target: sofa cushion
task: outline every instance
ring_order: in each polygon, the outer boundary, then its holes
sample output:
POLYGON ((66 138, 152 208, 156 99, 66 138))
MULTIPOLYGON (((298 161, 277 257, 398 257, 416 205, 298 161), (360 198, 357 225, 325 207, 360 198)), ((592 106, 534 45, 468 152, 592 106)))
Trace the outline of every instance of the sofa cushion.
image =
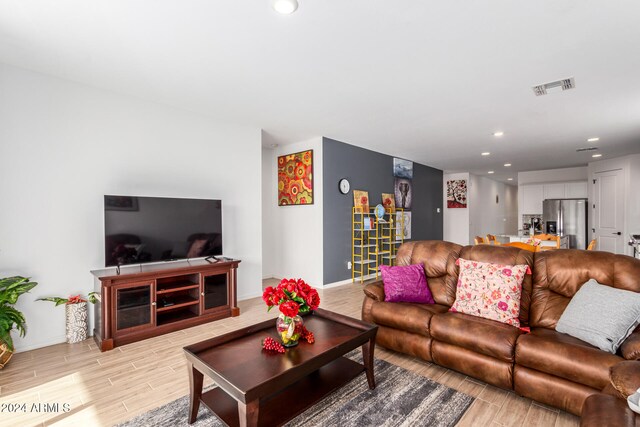
POLYGON ((424 269, 430 290, 436 303, 451 306, 455 300, 455 296, 457 276, 457 270, 455 265, 461 246, 454 243, 442 241, 417 241, 402 244, 398 250, 396 260, 398 265, 422 264, 424 269))
POLYGON ((609 383, 609 368, 624 359, 620 357, 603 351, 579 339, 551 330, 543 328, 533 328, 530 334, 523 335, 518 340, 515 359, 516 364, 585 385, 600 390, 609 383))
POLYGON ((374 323, 426 336, 430 336, 430 320, 435 313, 443 313, 447 311, 449 307, 443 305, 435 304, 397 303, 376 302, 372 304, 370 314, 374 323))
POLYGON ((383 279, 385 298, 385 302, 400 302, 421 303, 434 304, 435 302, 427 284, 424 269, 422 264, 415 264, 404 266, 391 266, 381 265, 380 270, 383 279))
MULTIPOLYGON (((459 251, 459 257, 467 260, 502 264, 507 265, 527 265, 532 267, 534 263, 534 253, 514 247, 486 245, 473 245, 466 246, 459 251)), ((519 319, 521 326, 528 326, 529 322, 529 312, 531 301, 532 275, 526 274, 521 285, 521 294, 519 319)), ((456 267, 456 278, 460 267, 456 267)))
POLYGON ((464 313, 508 324, 516 327, 520 326, 519 317, 521 289, 522 282, 530 266, 525 265, 508 265, 466 260, 459 257, 457 262, 460 268, 455 302, 451 308, 451 311, 464 313))
POLYGON ((614 288, 600 284, 596 280, 591 279, 581 287, 571 300, 567 307, 558 321, 556 331, 567 334, 587 342, 605 351, 615 354, 618 348, 637 326, 640 321, 640 294, 638 293, 614 288))
POLYGON ((517 338, 524 332, 515 327, 491 320, 460 313, 449 312, 435 315, 431 318, 430 333, 434 339, 454 345, 507 362, 513 362, 517 338))
POLYGON ((634 394, 640 387, 640 362, 636 361, 624 361, 615 365, 610 368, 610 380, 612 385, 625 399, 630 395, 634 394))
POLYGON ((568 249, 539 252, 534 255, 535 261, 533 272, 533 288, 530 317, 530 326, 555 329, 557 322, 572 298, 584 283, 591 279, 595 279, 600 283, 619 289, 640 292, 640 261, 631 257, 604 252, 568 249))
POLYGON ((625 359, 630 360, 640 360, 640 332, 637 328, 623 343, 620 348, 620 352, 625 359))

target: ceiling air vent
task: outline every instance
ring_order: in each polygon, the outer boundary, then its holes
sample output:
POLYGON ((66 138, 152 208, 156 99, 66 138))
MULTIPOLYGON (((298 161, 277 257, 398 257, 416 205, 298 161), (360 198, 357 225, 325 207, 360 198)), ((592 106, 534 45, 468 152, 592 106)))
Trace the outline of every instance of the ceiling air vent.
POLYGON ((573 77, 569 77, 564 79, 539 85, 537 85, 532 88, 536 96, 540 96, 548 94, 562 91, 575 88, 575 81, 573 77))
POLYGON ((575 151, 578 152, 585 152, 592 151, 596 151, 599 149, 596 147, 583 147, 585 148, 580 148, 575 151))

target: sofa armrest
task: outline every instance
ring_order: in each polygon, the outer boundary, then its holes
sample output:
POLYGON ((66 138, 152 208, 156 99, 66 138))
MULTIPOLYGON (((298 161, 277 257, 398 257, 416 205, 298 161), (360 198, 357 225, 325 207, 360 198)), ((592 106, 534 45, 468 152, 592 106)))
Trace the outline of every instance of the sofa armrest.
POLYGON ((381 302, 385 302, 385 296, 383 284, 381 280, 368 284, 364 288, 364 293, 369 297, 377 301, 381 302))
POLYGON ((640 361, 624 361, 619 363, 618 363, 610 368, 610 381, 614 388, 625 398, 634 393, 640 386, 640 361))
POLYGON ((628 427, 634 427, 636 424, 635 420, 636 416, 627 405, 626 401, 612 396, 601 394, 593 394, 586 399, 582 410, 580 427, 600 427, 605 426, 628 427))
POLYGON ((640 360, 640 331, 636 330, 624 341, 620 348, 620 351, 623 357, 628 360, 640 360))

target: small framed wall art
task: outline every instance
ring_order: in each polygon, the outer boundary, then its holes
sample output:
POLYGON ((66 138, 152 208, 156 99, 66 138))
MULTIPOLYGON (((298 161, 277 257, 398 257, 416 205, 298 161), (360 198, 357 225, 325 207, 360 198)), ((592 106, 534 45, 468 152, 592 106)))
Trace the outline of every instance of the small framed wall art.
POLYGON ((395 201, 395 205, 397 208, 401 208, 405 210, 411 210, 412 206, 412 200, 413 196, 412 187, 412 180, 408 179, 400 178, 395 178, 394 191, 395 201))
POLYGON ((408 179, 413 179, 413 162, 404 159, 394 158, 393 161, 393 167, 394 177, 408 179))
POLYGON ((382 203, 386 211, 390 213, 395 212, 396 207, 395 206, 395 198, 394 194, 390 193, 382 193, 382 203))
POLYGON ((448 180, 447 183, 447 208, 467 208, 467 180, 448 180))
POLYGON ((354 207, 359 208, 361 212, 368 214, 369 212, 369 204, 368 191, 355 190, 353 191, 354 199, 354 207))
POLYGON ((303 205, 313 204, 313 149, 300 152, 281 156, 277 158, 278 174, 278 206, 303 205))

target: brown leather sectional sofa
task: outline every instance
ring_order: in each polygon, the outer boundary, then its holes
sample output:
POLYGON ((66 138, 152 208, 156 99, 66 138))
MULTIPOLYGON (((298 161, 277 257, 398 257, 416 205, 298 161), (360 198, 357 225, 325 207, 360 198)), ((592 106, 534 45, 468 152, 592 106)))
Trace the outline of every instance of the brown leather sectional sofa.
MULTIPOLYGON (((415 356, 479 379, 501 388, 514 390, 518 394, 581 416, 586 399, 603 391, 625 404, 620 395, 611 391, 610 368, 626 360, 640 359, 640 331, 634 332, 625 342, 615 356, 580 340, 555 331, 555 326, 567 305, 580 286, 591 278, 616 288, 640 292, 640 261, 630 257, 597 251, 559 250, 534 253, 511 247, 480 245, 463 247, 453 243, 441 241, 408 242, 400 247, 397 256, 397 265, 423 264, 436 305, 384 302, 384 289, 381 281, 366 285, 361 319, 378 324, 377 343, 384 347, 415 356), (530 333, 509 325, 473 316, 448 311, 455 300, 458 271, 457 258, 512 265, 528 264, 533 272, 524 278, 519 319, 523 327, 530 327, 530 333)), ((600 415, 603 410, 594 408, 606 400, 593 399, 591 411, 600 415)))

